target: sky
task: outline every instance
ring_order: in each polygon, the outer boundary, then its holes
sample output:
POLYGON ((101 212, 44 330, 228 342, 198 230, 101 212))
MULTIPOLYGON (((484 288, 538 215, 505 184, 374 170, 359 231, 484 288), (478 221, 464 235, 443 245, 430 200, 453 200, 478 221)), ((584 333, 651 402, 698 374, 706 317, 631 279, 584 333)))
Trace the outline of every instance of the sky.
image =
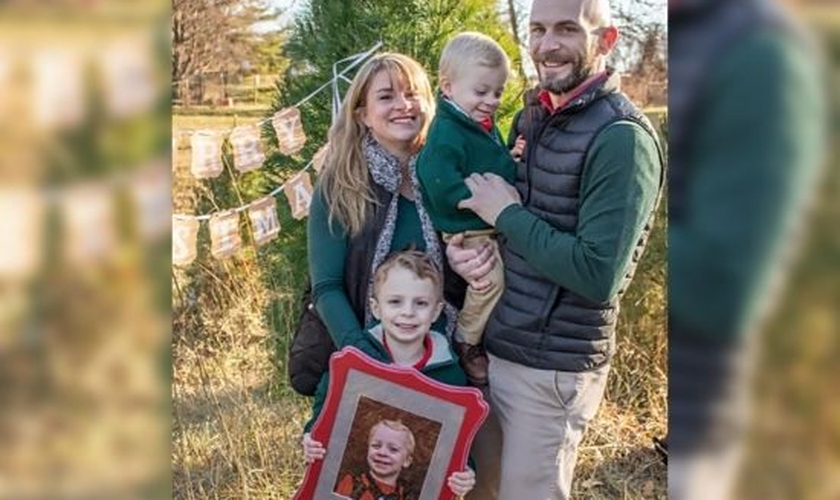
MULTIPOLYGON (((277 24, 282 25, 291 21, 295 12, 305 6, 308 0, 268 0, 269 3, 284 9, 285 14, 278 19, 277 24)), ((640 14, 653 21, 655 21, 667 26, 667 0, 657 0, 657 4, 661 4, 661 8, 650 12, 640 12, 640 14)), ((631 8, 639 4, 634 0, 610 0, 613 6, 625 5, 631 8)), ((515 0, 518 5, 525 11, 530 7, 531 0, 515 0)), ((498 0, 502 7, 506 8, 506 4, 505 0, 498 0)))

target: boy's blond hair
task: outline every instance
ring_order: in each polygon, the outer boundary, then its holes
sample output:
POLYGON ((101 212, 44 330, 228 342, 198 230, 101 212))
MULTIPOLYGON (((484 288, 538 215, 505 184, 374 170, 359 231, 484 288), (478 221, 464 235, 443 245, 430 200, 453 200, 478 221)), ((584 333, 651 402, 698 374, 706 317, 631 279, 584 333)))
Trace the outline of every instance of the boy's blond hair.
POLYGON ((381 425, 397 432, 403 432, 406 436, 407 449, 408 451, 407 455, 409 458, 413 456, 416 444, 415 436, 409 427, 404 424, 401 420, 394 420, 382 419, 371 426, 368 438, 368 443, 370 443, 376 428, 381 425))
POLYGON ((462 32, 449 40, 442 51, 439 63, 439 79, 451 81, 456 80, 463 69, 476 65, 492 68, 503 68, 508 76, 510 71, 508 56, 497 42, 488 36, 477 32, 462 32))
POLYGON ((382 264, 375 271, 373 283, 373 294, 374 298, 385 281, 390 270, 396 267, 402 268, 411 272, 418 278, 422 280, 428 279, 432 281, 434 287, 438 292, 438 301, 442 296, 442 279, 440 271, 430 256, 426 253, 415 250, 407 250, 405 251, 395 252, 388 256, 382 264))

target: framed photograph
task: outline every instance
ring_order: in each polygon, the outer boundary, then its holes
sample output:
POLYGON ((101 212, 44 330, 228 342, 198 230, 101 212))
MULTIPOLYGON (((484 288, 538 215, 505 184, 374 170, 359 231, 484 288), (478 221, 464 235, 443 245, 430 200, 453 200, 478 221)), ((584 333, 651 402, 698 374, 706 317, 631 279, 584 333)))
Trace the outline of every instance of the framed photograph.
POLYGON ((446 480, 452 472, 465 470, 471 442, 490 409, 478 389, 449 386, 428 378, 413 369, 384 364, 373 360, 353 348, 346 348, 332 356, 330 363, 330 383, 324 407, 312 430, 312 438, 325 444, 327 452, 325 457, 309 466, 295 500, 361 500, 369 498, 383 498, 403 500, 450 500, 454 496, 446 485, 446 480), (393 479, 386 483, 376 480, 372 472, 379 478, 388 476, 393 479))

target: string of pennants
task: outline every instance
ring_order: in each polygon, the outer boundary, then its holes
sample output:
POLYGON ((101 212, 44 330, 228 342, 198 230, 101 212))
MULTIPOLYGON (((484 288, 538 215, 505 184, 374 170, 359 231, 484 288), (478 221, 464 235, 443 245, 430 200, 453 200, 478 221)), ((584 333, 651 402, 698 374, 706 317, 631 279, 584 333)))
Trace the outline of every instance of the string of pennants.
POLYGON ((90 110, 87 92, 92 69, 104 93, 104 103, 110 115, 117 118, 125 118, 147 112, 161 95, 160 69, 156 65, 151 35, 137 32, 125 34, 104 44, 94 39, 62 40, 61 45, 48 41, 30 46, 26 44, 9 44, 0 39, 0 94, 9 98, 0 100, 0 118, 21 117, 43 130, 56 130, 70 128, 81 124, 90 110))
MULTIPOLYGON (((201 221, 207 221, 210 233, 211 255, 216 258, 226 258, 235 255, 242 247, 239 214, 247 211, 254 244, 260 247, 273 239, 280 233, 276 196, 283 193, 288 200, 293 218, 300 220, 307 216, 313 193, 312 182, 308 172, 311 167, 318 174, 323 164, 327 147, 325 143, 303 169, 265 196, 239 207, 198 215, 176 214, 172 215, 172 230, 173 240, 172 263, 176 265, 189 265, 197 256, 197 237, 201 221)), ((351 82, 345 74, 372 56, 382 45, 381 41, 368 50, 338 61, 333 66, 333 78, 294 105, 278 111, 268 118, 252 124, 235 127, 227 133, 209 130, 196 130, 189 133, 190 159, 190 172, 197 179, 217 178, 224 170, 223 143, 226 136, 231 147, 234 169, 243 173, 261 168, 266 158, 260 136, 260 127, 270 121, 276 133, 278 151, 285 155, 294 155, 302 149, 307 140, 299 108, 306 102, 328 87, 332 87, 332 110, 334 119, 340 107, 339 81, 351 82), (347 65, 339 70, 341 64, 347 65)), ((173 133, 173 152, 178 150, 178 133, 173 133)))
MULTIPOLYGON (((151 158, 136 165, 122 167, 105 179, 77 181, 66 186, 44 187, 32 181, 0 185, 0 283, 29 279, 42 269, 49 254, 45 246, 52 238, 47 230, 54 214, 59 217, 62 241, 60 258, 75 266, 83 266, 105 261, 118 255, 123 236, 120 226, 121 194, 127 195, 132 216, 132 236, 149 245, 163 240, 170 231, 171 199, 171 180, 168 156, 151 158)), ((108 120, 124 120, 151 113, 162 95, 160 66, 156 63, 153 39, 145 30, 122 32, 103 43, 98 37, 63 37, 59 40, 49 36, 13 44, 0 37, 0 123, 13 122, 24 129, 32 125, 35 133, 55 133, 81 127, 94 108, 89 91, 92 84, 103 91, 102 103, 108 120)), ((13 148, 34 148, 29 144, 16 144, 13 148)))
POLYGON ((0 186, 0 239, 3 243, 3 250, 0 254, 0 279, 27 279, 41 268, 45 257, 44 246, 46 234, 44 230, 51 208, 60 214, 66 240, 62 246, 63 256, 70 264, 81 266, 105 260, 115 255, 120 241, 118 199, 114 193, 119 190, 128 194, 134 216, 136 234, 144 243, 153 243, 162 240, 169 231, 171 207, 171 188, 168 158, 162 157, 105 180, 82 182, 63 188, 46 190, 33 186, 0 186))

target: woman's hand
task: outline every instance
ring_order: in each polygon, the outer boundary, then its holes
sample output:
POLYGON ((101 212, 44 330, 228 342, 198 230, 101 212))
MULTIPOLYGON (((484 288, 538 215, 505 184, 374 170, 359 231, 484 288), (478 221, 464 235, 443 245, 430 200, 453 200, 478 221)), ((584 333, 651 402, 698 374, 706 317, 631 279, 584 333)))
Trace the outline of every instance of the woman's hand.
POLYGON ((323 459, 325 455, 326 450, 320 442, 312 440, 310 433, 304 433, 302 441, 303 451, 305 463, 310 464, 314 461, 323 459))
POLYGON ((455 472, 448 478, 447 482, 448 486, 457 497, 462 497, 468 494, 474 487, 476 482, 475 473, 471 468, 467 467, 466 471, 459 472, 455 472))

